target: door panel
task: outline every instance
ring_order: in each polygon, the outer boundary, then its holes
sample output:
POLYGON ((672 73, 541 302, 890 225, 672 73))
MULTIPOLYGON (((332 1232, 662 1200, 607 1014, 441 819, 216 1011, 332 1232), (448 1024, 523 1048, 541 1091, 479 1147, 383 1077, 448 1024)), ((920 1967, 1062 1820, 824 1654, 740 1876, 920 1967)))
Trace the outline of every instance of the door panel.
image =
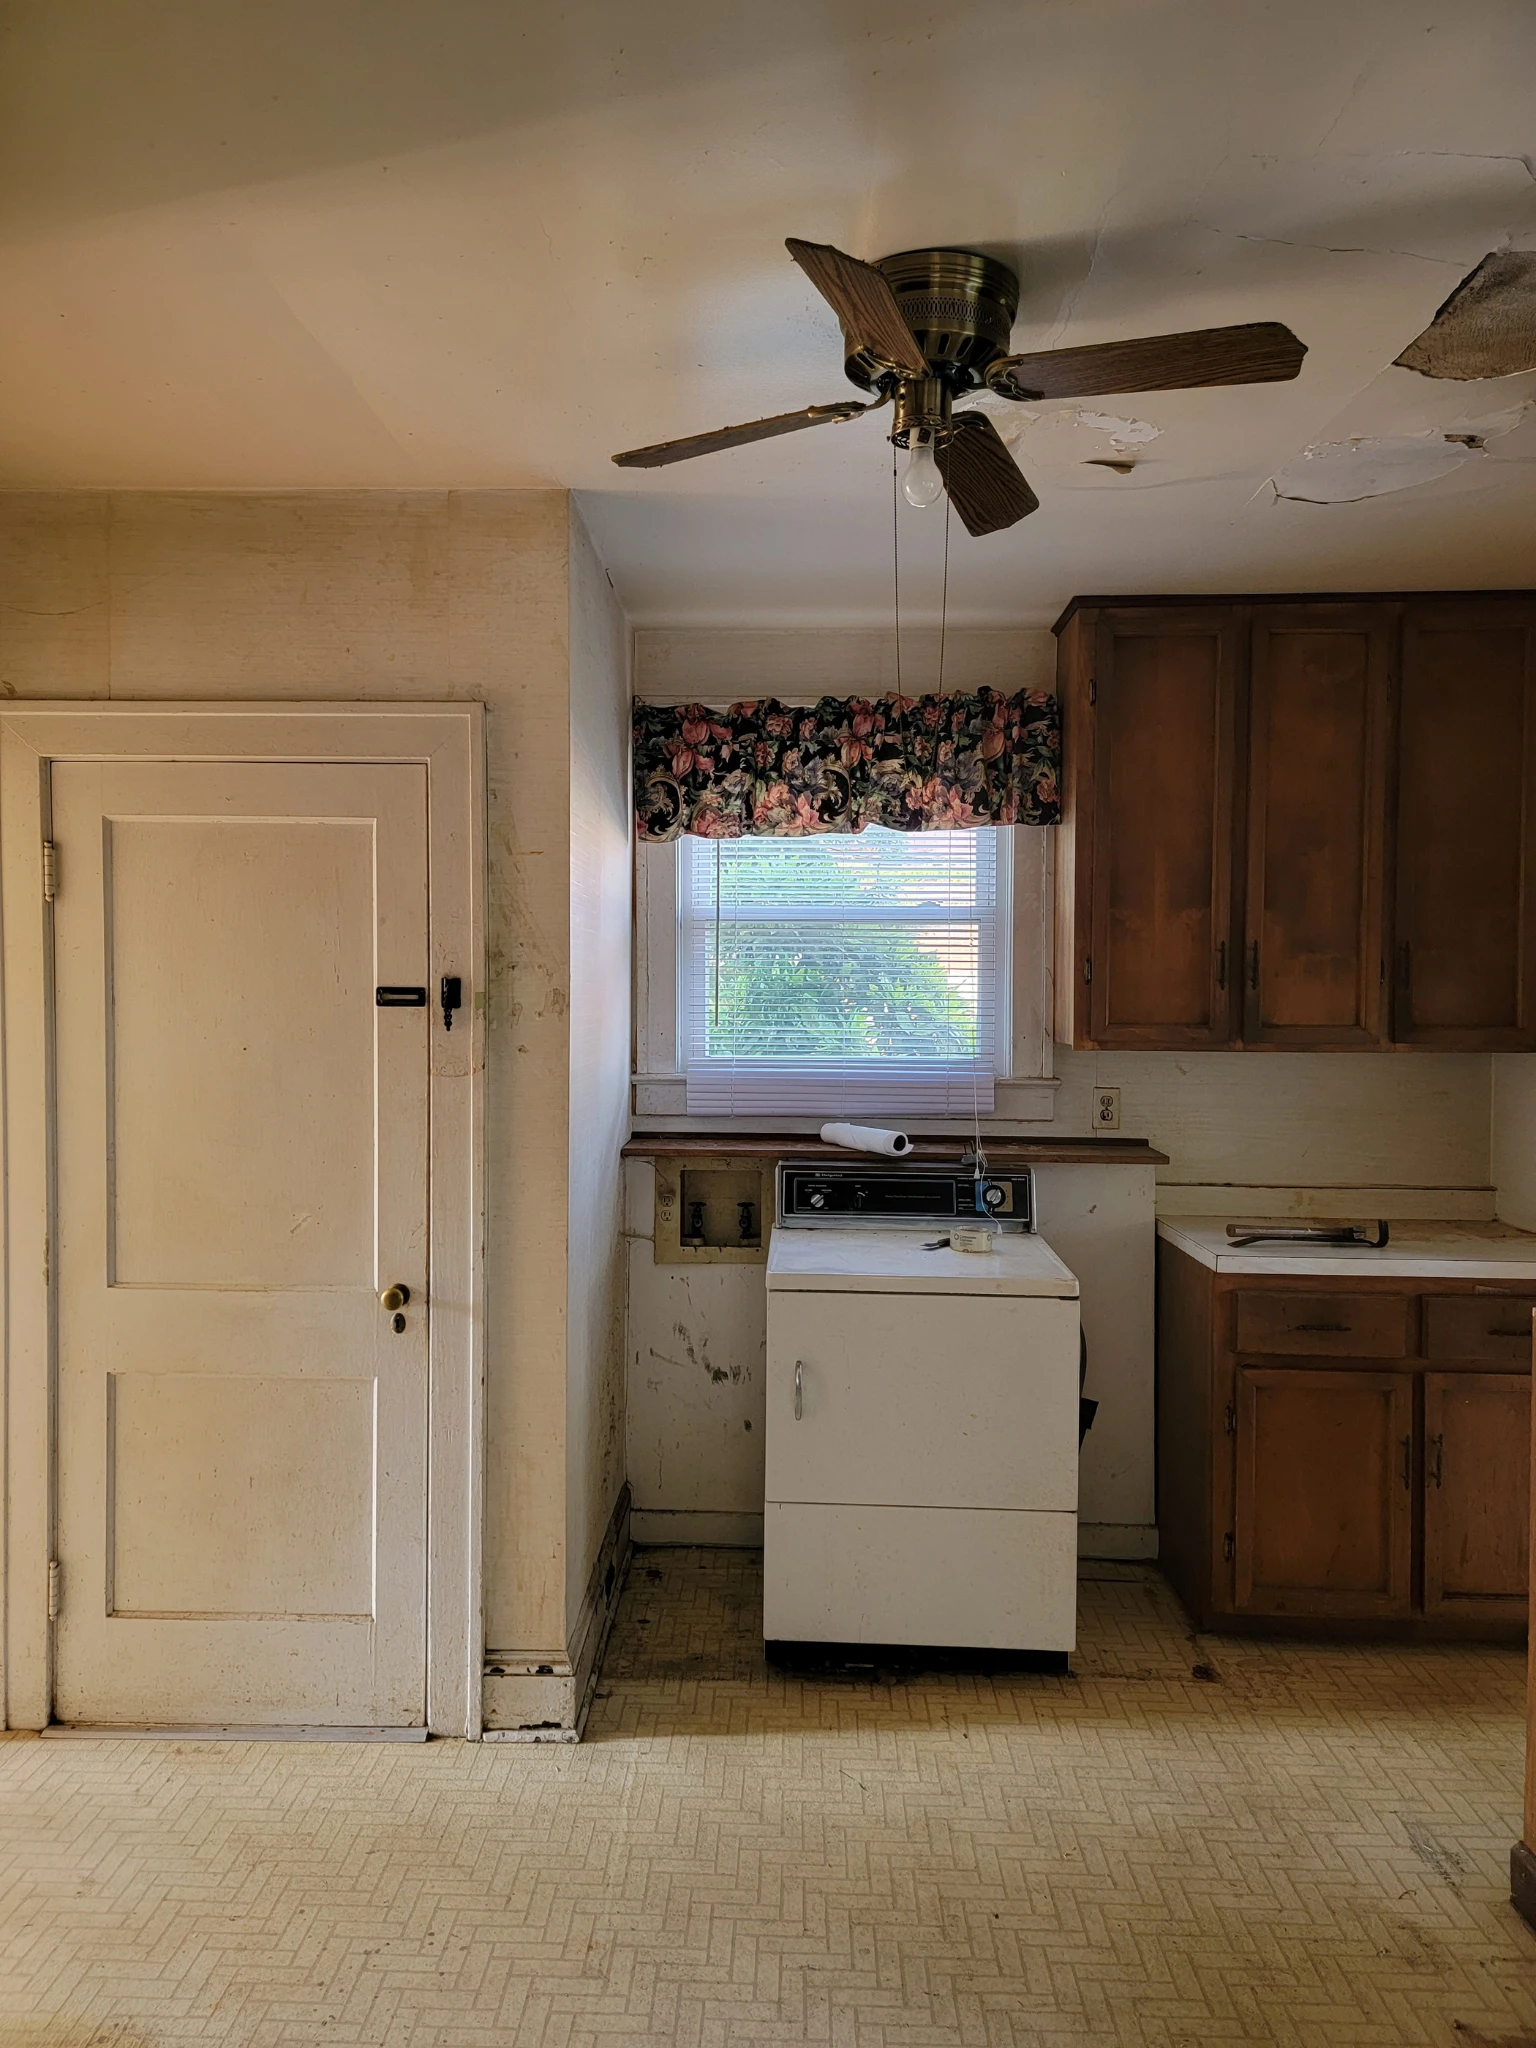
POLYGON ((1237 1377, 1235 1604, 1238 1611, 1279 1615, 1365 1617, 1407 1614, 1411 1596, 1413 1389, 1409 1374, 1239 1365, 1237 1377))
POLYGON ((1236 695, 1236 621, 1231 612, 1210 609, 1195 613, 1112 614, 1100 621, 1095 662, 1093 911, 1090 1007, 1093 1042, 1106 1046, 1211 1046, 1232 1043, 1235 964, 1230 959, 1236 695))
POLYGON ((108 1610, 113 1616, 258 1617, 343 1615, 367 1621, 372 1609, 372 1459, 373 1386, 365 1380, 140 1372, 110 1375, 107 1385, 108 1610), (296 1512, 273 1514, 279 1500, 296 1512))
POLYGON ((1527 1595, 1530 1512, 1530 1378, 1524 1374, 1430 1372, 1425 1377, 1425 1613, 1522 1619, 1527 1595))
POLYGON ((64 1600, 55 1638, 55 1718, 69 1723, 420 1725, 425 1709, 426 1234, 427 1008, 376 1008, 377 983, 427 985, 426 783, 420 766, 141 763, 55 766, 51 806, 62 879, 54 914, 59 1296, 58 1543, 64 1600), (398 1334, 377 1295, 395 1280, 413 1292, 398 1334))
POLYGON ((1297 1048, 1370 1046, 1382 1042, 1386 939, 1383 898, 1389 619, 1382 608, 1262 609, 1253 624, 1246 949, 1243 964, 1244 1040, 1297 1048))
POLYGON ((295 1287, 369 1282, 373 1265, 373 819, 211 820, 126 817, 104 820, 110 990, 108 1099, 113 1281, 118 1285, 295 1287))
POLYGON ((1533 779, 1536 775, 1536 719, 1533 715, 1532 646, 1536 617, 1502 605, 1496 621, 1482 608, 1411 607, 1404 621, 1397 874, 1397 952, 1393 1031, 1396 1040, 1459 1049, 1528 1049, 1536 1045, 1536 993, 1532 987, 1532 947, 1536 940, 1536 906, 1532 892, 1533 779))
POLYGON ((766 1490, 769 1501, 1075 1511, 1077 1503, 1078 1377, 1078 1303, 1074 1300, 774 1292, 769 1296, 766 1490), (795 1371, 800 1365, 800 1415, 795 1415, 795 1371))

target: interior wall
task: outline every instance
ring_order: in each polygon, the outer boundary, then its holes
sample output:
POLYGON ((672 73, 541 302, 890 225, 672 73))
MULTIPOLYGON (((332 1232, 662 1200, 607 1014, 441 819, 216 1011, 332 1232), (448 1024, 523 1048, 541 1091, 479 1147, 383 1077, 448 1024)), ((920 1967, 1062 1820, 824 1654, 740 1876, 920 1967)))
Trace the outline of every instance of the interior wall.
POLYGON ((1414 1053, 1079 1053, 1058 1045, 1055 1055, 1059 1086, 1054 1128, 1079 1133, 1091 1130, 1091 1095, 1096 1085, 1120 1086, 1122 1133, 1146 1137, 1170 1159, 1158 1172, 1158 1213, 1244 1214, 1339 1213, 1329 1191, 1348 1191, 1343 1207, 1395 1217, 1490 1217, 1494 1203, 1489 1143, 1491 1064, 1486 1055, 1414 1053))
POLYGON ((1526 1230, 1536 1230, 1536 1054, 1503 1054, 1493 1059, 1492 1112, 1492 1175, 1497 1193, 1497 1213, 1500 1219, 1526 1230))
POLYGON ((625 1478, 621 1148, 629 1132, 630 999, 632 983, 632 902, 629 629, 610 582, 573 503, 569 553, 570 737, 569 1088, 568 1173, 566 1607, 568 1639, 583 1626, 586 1589, 625 1478))
POLYGON ((278 494, 0 494, 0 691, 9 698, 477 700, 487 706, 489 877, 486 1013, 488 1077, 486 1640, 563 1655, 566 1647, 565 1441, 567 1076, 570 1026, 568 501, 564 492, 278 494))

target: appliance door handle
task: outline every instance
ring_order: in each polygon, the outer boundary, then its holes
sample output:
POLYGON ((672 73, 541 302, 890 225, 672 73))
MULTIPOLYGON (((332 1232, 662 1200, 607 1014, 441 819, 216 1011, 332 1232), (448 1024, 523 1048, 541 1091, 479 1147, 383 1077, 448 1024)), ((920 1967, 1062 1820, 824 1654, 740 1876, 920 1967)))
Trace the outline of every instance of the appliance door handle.
POLYGON ((803 1362, 797 1358, 794 1369, 794 1417, 797 1422, 801 1420, 803 1415, 803 1362))

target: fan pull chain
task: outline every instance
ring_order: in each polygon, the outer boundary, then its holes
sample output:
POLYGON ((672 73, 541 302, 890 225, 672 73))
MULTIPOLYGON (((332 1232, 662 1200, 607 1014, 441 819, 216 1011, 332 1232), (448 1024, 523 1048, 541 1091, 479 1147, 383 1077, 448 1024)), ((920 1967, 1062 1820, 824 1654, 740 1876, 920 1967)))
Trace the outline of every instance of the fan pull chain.
POLYGON ((946 490, 944 495, 945 507, 939 658, 938 665, 938 694, 943 695, 947 624, 947 586, 949 561, 950 525, 952 502, 946 490))
POLYGON ((902 685, 901 650, 899 520, 899 486, 897 453, 894 441, 892 447, 893 580, 894 594, 896 688, 898 699, 905 701, 902 685))

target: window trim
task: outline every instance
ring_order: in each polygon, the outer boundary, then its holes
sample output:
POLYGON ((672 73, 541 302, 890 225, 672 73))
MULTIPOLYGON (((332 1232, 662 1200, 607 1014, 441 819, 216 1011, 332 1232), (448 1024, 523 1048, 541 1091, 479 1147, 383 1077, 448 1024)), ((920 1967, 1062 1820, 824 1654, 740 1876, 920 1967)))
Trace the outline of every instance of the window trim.
MULTIPOLYGON (((760 1129, 815 1130, 822 1119, 814 1115, 772 1117, 688 1116, 686 1108, 686 1078, 681 1063, 681 862, 676 842, 635 844, 636 914, 633 1109, 637 1129, 729 1130, 747 1125, 760 1129)), ((996 1132, 1053 1120, 1056 1088, 1052 1063, 1052 896, 1054 832, 1013 826, 1011 872, 1000 880, 1011 895, 1010 980, 999 1007, 1008 1013, 1007 1058, 997 1066, 996 1106, 982 1127, 996 1132)), ((940 1132, 961 1127, 961 1118, 905 1119, 911 1130, 940 1132)))

